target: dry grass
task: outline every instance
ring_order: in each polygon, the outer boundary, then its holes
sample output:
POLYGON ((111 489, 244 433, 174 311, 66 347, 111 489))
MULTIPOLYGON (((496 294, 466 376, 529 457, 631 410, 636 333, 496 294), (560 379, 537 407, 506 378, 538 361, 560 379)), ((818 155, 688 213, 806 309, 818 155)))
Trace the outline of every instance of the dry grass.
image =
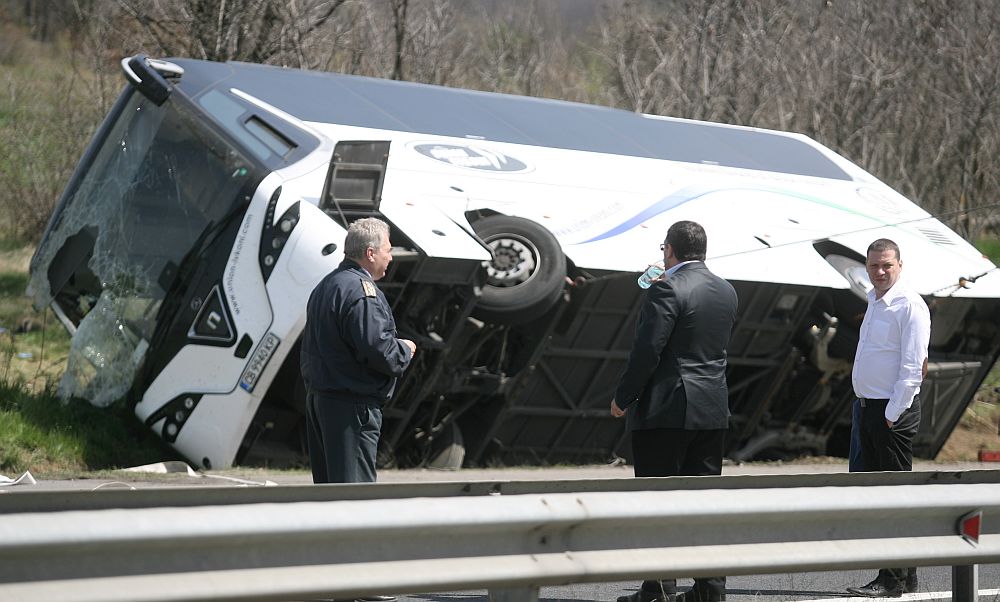
POLYGON ((20 273, 24 274, 28 273, 29 264, 33 253, 33 246, 17 246, 11 249, 0 250, 0 273, 20 273))
MULTIPOLYGON (((1000 403, 976 399, 965 412, 961 420, 936 458, 939 461, 976 461, 980 450, 1000 451, 1000 403)), ((978 394, 982 396, 986 393, 982 391, 978 394)), ((997 395, 991 392, 994 397, 997 395)))

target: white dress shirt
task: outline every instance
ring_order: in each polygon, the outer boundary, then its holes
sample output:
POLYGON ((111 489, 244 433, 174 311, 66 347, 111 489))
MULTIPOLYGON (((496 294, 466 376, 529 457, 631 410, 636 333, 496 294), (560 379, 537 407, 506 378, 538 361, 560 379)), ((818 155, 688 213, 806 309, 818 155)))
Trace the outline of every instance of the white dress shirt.
POLYGON ((923 364, 928 354, 931 321, 928 307, 921 297, 900 280, 879 299, 875 299, 875 289, 868 292, 868 307, 862 324, 853 369, 852 378, 854 393, 860 398, 889 400, 885 412, 885 419, 895 423, 903 412, 909 408, 915 395, 920 391, 923 364))

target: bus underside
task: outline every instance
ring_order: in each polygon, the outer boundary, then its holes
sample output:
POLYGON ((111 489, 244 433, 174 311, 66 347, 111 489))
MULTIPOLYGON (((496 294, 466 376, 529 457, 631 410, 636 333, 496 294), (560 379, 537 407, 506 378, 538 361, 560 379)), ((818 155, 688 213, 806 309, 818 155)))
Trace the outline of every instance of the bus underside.
MULTIPOLYGON (((609 407, 619 374, 626 362, 643 293, 635 284, 635 273, 588 273, 566 262, 566 275, 554 303, 543 311, 484 315, 478 304, 485 276, 479 268, 403 252, 380 284, 392 303, 401 333, 416 340, 422 350, 385 409, 380 462, 384 465, 443 467, 505 463, 609 462, 632 454, 623 421, 611 418, 609 407)), ((805 455, 847 456, 850 428, 851 368, 865 302, 856 291, 756 282, 734 282, 741 302, 729 349, 730 428, 726 456, 734 460, 783 459, 805 455)), ((921 391, 923 422, 914 446, 916 455, 932 459, 945 443, 1000 351, 1000 304, 992 299, 934 298, 930 303, 934 318, 929 371, 921 391)), ((306 451, 301 432, 302 386, 298 377, 297 353, 291 353, 258 413, 243 445, 241 461, 300 461, 306 451)), ((393 241, 405 240, 405 233, 393 232, 393 241)), ((819 242, 817 252, 830 252, 819 242)))

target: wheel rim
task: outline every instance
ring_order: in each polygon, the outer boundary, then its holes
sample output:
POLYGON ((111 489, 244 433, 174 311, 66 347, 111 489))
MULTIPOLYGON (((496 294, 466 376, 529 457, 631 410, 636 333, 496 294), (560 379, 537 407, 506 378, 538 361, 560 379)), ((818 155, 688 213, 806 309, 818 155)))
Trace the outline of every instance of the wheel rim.
POLYGON ((868 290, 872 287, 864 264, 854 259, 840 255, 834 254, 830 254, 825 257, 828 263, 842 275, 850 284, 850 290, 859 298, 867 300, 868 290))
POLYGON ((529 281, 534 277, 537 271, 539 254, 537 247, 528 239, 512 234, 500 234, 485 241, 493 252, 493 259, 487 268, 487 283, 497 287, 513 287, 529 281))

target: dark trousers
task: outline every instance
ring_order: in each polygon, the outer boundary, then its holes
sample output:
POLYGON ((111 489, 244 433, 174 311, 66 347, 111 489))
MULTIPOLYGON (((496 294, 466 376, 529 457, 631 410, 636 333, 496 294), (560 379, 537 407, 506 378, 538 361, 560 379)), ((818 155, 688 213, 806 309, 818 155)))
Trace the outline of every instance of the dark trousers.
POLYGON ((912 471, 912 442, 918 431, 921 415, 919 397, 915 397, 910 408, 903 413, 890 429, 886 423, 884 415, 887 400, 863 400, 862 415, 860 432, 861 454, 864 471, 912 471))
MULTIPOLYGON (((659 428, 632 431, 632 447, 634 462, 635 477, 688 476, 721 475, 726 430, 694 430, 659 428)), ((692 600, 703 601, 720 600, 725 593, 726 577, 697 578, 690 595, 692 600)), ((652 593, 675 594, 677 589, 675 578, 656 581, 644 580, 641 590, 652 593)))
POLYGON ((306 399, 307 440, 314 483, 351 483, 376 481, 376 455, 382 421, 382 413, 380 407, 364 402, 356 402, 326 397, 309 392, 306 399))
MULTIPOLYGON (((919 396, 916 396, 910 407, 898 419, 892 428, 888 427, 884 414, 888 400, 858 400, 862 404, 860 427, 859 431, 861 452, 861 460, 864 472, 885 471, 912 471, 912 442, 918 431, 921 417, 919 396)), ((879 577, 887 586, 893 586, 909 574, 915 574, 915 567, 902 568, 880 569, 879 577)))
POLYGON ((860 431, 861 427, 862 412, 862 408, 860 399, 855 399, 852 405, 852 415, 849 454, 849 472, 863 472, 864 470, 861 455, 860 431))

